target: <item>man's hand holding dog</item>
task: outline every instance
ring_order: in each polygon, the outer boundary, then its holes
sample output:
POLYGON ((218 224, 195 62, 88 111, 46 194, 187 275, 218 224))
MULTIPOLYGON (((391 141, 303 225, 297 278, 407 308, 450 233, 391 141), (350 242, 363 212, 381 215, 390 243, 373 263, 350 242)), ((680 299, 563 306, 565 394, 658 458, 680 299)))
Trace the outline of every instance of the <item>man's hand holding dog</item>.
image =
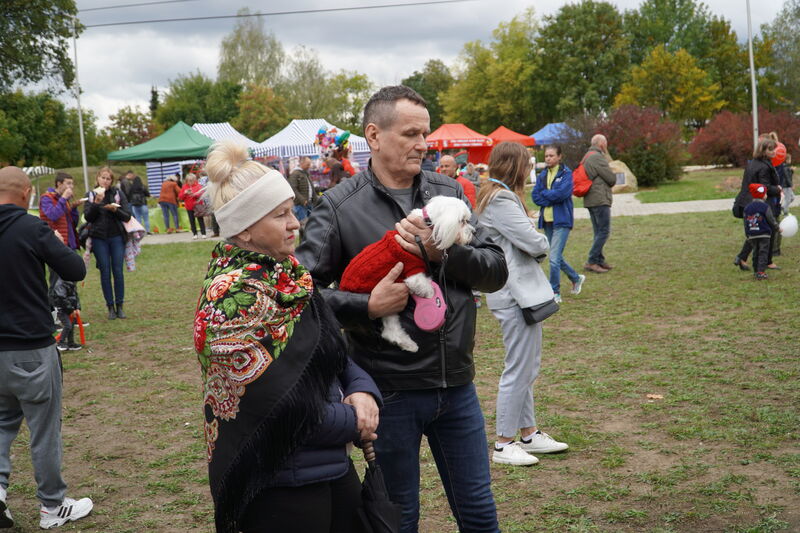
POLYGON ((400 313, 405 307, 407 303, 409 292, 407 286, 401 282, 396 282, 397 278, 402 274, 403 268, 403 263, 399 262, 375 286, 371 292, 368 303, 368 312, 370 319, 376 319, 386 316, 400 313))
POLYGON ((442 258, 442 251, 436 248, 435 244, 432 238, 432 228, 427 225, 420 216, 412 215, 395 224, 395 229, 399 232, 395 238, 397 242, 404 250, 421 258, 421 252, 414 236, 419 236, 428 256, 429 261, 436 262, 440 262, 442 258))

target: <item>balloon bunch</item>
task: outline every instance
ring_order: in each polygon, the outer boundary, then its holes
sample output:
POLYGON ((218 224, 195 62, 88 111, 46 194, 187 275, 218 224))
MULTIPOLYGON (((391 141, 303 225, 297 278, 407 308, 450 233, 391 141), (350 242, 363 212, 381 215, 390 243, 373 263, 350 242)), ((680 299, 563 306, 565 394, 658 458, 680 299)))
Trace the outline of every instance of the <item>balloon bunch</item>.
POLYGON ((315 137, 315 143, 323 154, 332 149, 335 144, 336 136, 336 129, 332 128, 327 131, 325 127, 321 127, 318 131, 315 137))

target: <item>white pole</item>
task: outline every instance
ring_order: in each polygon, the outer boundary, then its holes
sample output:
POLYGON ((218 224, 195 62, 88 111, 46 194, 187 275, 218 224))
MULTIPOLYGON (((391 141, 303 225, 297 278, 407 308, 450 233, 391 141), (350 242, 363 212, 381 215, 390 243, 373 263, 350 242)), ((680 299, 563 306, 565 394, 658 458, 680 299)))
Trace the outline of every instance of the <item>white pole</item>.
POLYGON ((85 190, 88 191, 89 187, 88 170, 83 126, 82 111, 80 100, 80 87, 78 73, 77 39, 76 27, 75 22, 75 18, 72 19, 73 27, 73 43, 74 55, 75 77, 75 85, 74 89, 76 98, 79 123, 79 128, 82 162, 85 190))
POLYGON ((754 150, 757 146, 759 133, 758 126, 757 90, 754 63, 751 20, 750 5, 750 1, 746 0, 747 12, 748 41, 749 49, 749 61, 751 81, 752 107, 753 131, 754 150))

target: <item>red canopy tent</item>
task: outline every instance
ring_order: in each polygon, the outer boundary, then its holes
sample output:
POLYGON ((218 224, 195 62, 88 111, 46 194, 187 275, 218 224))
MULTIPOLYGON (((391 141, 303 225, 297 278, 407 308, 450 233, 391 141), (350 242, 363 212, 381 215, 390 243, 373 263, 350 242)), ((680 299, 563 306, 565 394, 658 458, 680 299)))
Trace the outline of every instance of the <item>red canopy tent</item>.
POLYGON ((427 142, 428 148, 440 151, 448 149, 463 148, 467 149, 469 154, 469 161, 475 163, 487 162, 489 154, 493 145, 492 139, 486 136, 480 134, 460 123, 454 123, 452 124, 444 124, 438 128, 427 137, 427 142))
POLYGON ((534 146, 536 143, 533 137, 517 133, 503 126, 501 126, 488 135, 493 141, 496 144, 506 141, 513 142, 517 142, 525 146, 534 146))

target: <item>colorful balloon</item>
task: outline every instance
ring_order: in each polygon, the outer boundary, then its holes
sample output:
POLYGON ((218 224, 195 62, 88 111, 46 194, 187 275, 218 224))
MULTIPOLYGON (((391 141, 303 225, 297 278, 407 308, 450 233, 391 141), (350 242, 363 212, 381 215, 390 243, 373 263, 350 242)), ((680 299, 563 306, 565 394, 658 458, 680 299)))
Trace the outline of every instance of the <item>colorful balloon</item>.
POLYGON ((778 141, 775 151, 775 155, 772 159, 772 164, 776 167, 780 165, 785 161, 787 153, 786 148, 784 144, 778 141))

